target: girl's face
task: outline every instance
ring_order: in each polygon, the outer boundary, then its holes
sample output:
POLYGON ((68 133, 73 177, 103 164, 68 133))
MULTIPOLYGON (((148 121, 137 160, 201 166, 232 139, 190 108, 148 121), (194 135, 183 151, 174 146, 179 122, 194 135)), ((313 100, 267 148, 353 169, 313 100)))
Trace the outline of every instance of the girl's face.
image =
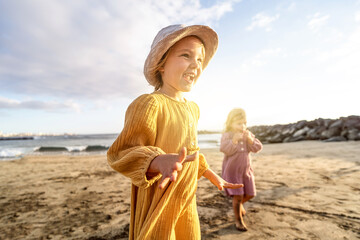
POLYGON ((242 119, 236 119, 232 122, 231 126, 232 130, 236 132, 244 132, 246 130, 246 126, 247 124, 246 120, 242 119))
POLYGON ((173 97, 179 96, 183 92, 189 92, 192 88, 201 74, 202 70, 202 64, 205 57, 204 54, 204 48, 202 42, 198 38, 190 36, 182 39, 175 44, 170 51, 167 59, 164 65, 160 70, 162 76, 163 84, 160 90, 173 97))

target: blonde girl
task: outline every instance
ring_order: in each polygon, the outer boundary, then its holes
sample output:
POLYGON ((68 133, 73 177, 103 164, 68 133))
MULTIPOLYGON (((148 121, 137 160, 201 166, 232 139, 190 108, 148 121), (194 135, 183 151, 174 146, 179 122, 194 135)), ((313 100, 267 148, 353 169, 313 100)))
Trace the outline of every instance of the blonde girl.
POLYGON ((210 169, 203 154, 199 153, 197 137, 197 125, 199 117, 199 109, 196 104, 184 98, 183 93, 190 91, 216 51, 218 43, 218 36, 210 27, 199 25, 188 26, 180 25, 171 25, 159 31, 152 44, 150 52, 145 62, 144 73, 147 80, 155 89, 154 93, 142 95, 132 102, 126 112, 124 128, 107 153, 108 162, 111 167, 131 179, 132 185, 130 230, 129 239, 200 239, 201 235, 196 203, 197 180, 202 176, 207 178, 220 189, 227 188, 238 188, 244 186, 240 184, 232 184, 225 181, 210 169))
POLYGON ((239 107, 231 111, 228 115, 221 141, 220 151, 224 153, 222 172, 222 176, 224 180, 231 182, 243 184, 244 188, 232 189, 225 189, 226 194, 232 197, 233 209, 235 218, 236 228, 241 231, 248 231, 243 217, 246 213, 243 204, 254 197, 256 195, 255 180, 254 174, 251 161, 250 152, 256 153, 262 149, 262 144, 247 128, 247 124, 245 111, 239 107))

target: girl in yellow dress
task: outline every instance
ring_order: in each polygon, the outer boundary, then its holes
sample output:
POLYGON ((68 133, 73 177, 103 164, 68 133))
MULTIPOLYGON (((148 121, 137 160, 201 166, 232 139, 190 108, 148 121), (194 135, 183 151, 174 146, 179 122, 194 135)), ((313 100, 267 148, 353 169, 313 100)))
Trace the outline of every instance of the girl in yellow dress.
POLYGON ((132 182, 131 213, 129 239, 201 239, 199 220, 197 212, 195 192, 197 188, 197 180, 202 176, 207 177, 220 191, 224 188, 241 188, 243 184, 232 184, 225 181, 210 169, 203 154, 199 153, 197 137, 197 125, 199 117, 199 109, 196 103, 186 100, 182 93, 190 91, 216 51, 218 43, 218 36, 211 28, 201 25, 186 26, 182 25, 171 25, 159 31, 152 44, 150 52, 145 62, 144 74, 148 82, 155 87, 155 92, 142 95, 131 103, 127 110, 123 130, 108 151, 107 156, 109 165, 117 171, 130 178, 132 182))

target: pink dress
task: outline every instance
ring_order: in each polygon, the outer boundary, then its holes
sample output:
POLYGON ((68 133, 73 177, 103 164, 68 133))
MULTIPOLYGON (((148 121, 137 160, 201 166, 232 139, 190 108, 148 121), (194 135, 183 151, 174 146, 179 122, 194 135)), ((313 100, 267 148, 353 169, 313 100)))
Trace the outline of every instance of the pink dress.
POLYGON ((262 143, 258 139, 254 138, 253 144, 250 144, 244 135, 242 140, 239 141, 237 145, 233 144, 232 139, 234 133, 230 132, 225 132, 222 136, 220 148, 220 151, 224 153, 224 157, 222 169, 222 178, 231 183, 240 183, 244 184, 244 188, 234 189, 225 189, 225 191, 228 196, 239 195, 247 195, 254 196, 256 195, 255 180, 254 173, 252 167, 250 152, 256 153, 262 149, 262 143))

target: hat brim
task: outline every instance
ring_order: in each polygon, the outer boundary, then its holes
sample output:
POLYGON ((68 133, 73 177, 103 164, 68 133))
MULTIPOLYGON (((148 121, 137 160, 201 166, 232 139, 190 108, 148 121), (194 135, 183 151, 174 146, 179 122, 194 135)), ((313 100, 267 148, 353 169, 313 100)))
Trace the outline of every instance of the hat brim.
POLYGON ((208 26, 200 25, 192 25, 180 29, 168 35, 162 39, 152 47, 148 56, 145 62, 144 69, 144 73, 145 77, 149 83, 154 87, 158 81, 153 70, 157 65, 163 56, 166 52, 171 47, 177 42, 182 39, 188 36, 196 36, 201 39, 204 45, 205 49, 205 58, 203 64, 203 68, 204 70, 215 53, 217 49, 218 45, 218 38, 217 33, 208 26))

